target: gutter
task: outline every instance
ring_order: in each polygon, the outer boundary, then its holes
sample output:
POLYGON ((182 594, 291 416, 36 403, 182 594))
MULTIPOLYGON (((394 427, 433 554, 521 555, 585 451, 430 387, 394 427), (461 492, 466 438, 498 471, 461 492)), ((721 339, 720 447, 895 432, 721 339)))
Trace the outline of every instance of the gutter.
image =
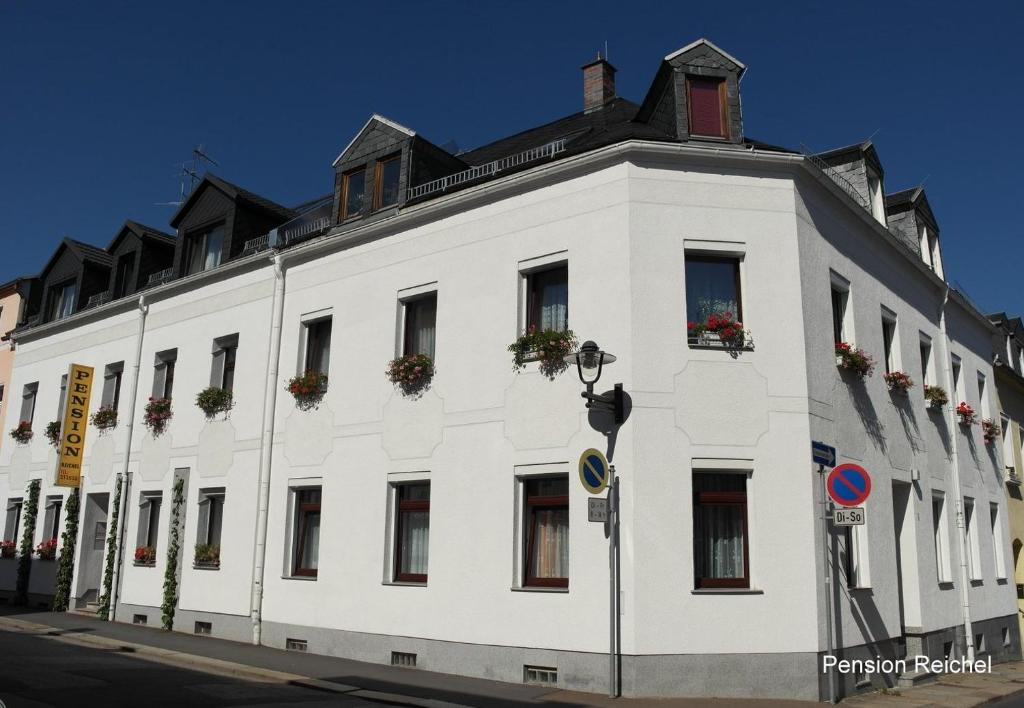
MULTIPOLYGON (((960 469, 958 451, 958 438, 955 408, 950 404, 948 417, 950 434, 952 492, 955 496, 956 524, 959 553, 959 565, 961 606, 965 637, 967 662, 973 663, 975 659, 970 602, 970 583, 967 559, 968 545, 965 522, 964 505, 960 480, 960 469)), ((950 297, 951 289, 946 285, 939 315, 939 329, 942 346, 944 382, 954 401, 956 392, 953 387, 952 364, 949 339, 946 327, 946 307, 950 297)))
POLYGON ((129 396, 129 404, 126 425, 124 458, 120 475, 122 482, 121 507, 118 514, 119 522, 117 552, 112 578, 110 591, 111 597, 107 621, 113 621, 116 614, 116 607, 120 592, 121 571, 124 561, 124 546, 129 494, 131 489, 131 475, 129 469, 136 409, 137 394, 148 307, 145 294, 138 297, 138 331, 135 357, 132 368, 129 396))

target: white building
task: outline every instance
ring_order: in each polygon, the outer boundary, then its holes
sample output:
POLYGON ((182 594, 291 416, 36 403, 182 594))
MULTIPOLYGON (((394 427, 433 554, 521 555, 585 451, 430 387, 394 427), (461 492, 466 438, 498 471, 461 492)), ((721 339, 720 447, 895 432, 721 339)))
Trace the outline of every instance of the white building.
MULTIPOLYGON (((608 665, 608 547, 602 524, 589 522, 576 462, 584 448, 608 449, 621 478, 621 682, 624 695, 825 696, 820 658, 827 646, 819 477, 810 457, 811 440, 824 441, 873 474, 865 527, 833 534, 835 640, 845 658, 910 655, 1020 657, 998 444, 986 446, 978 426, 957 426, 952 406, 961 399, 990 418, 992 324, 942 281, 937 226, 921 191, 883 197, 881 164, 869 143, 811 158, 744 138, 737 89, 744 65, 704 39, 666 56, 641 106, 615 97, 612 66, 601 60, 584 67, 586 111, 465 154, 451 156, 401 125, 375 115, 338 157, 335 194, 296 213, 209 176, 175 215, 176 251, 145 277, 119 253, 123 233, 106 249, 110 299, 97 289, 88 307, 60 306, 69 298, 85 301, 85 281, 41 274, 37 316, 14 333, 18 354, 9 391, 34 412, 34 440, 0 451, 0 500, 7 499, 5 539, 16 538, 29 479, 42 479, 35 544, 50 536, 43 511, 68 493, 52 485, 56 454, 40 432, 59 407, 61 377, 71 362, 93 366, 108 382, 92 406, 116 405, 119 423, 112 431, 89 430, 73 595, 83 607, 101 594, 105 540, 117 479, 124 477, 115 619, 159 625, 175 480, 183 480, 181 566, 174 629, 376 662, 409 662, 433 670, 512 681, 554 680, 559 687, 605 691, 608 665), (515 373, 507 346, 531 326, 570 330, 618 356, 597 388, 622 381, 632 403, 628 419, 612 438, 591 427, 573 370, 547 378, 534 362, 515 373), (406 396, 383 375, 389 361, 404 353, 430 353, 437 372, 422 395, 406 396), (687 323, 729 310, 748 335, 738 347, 690 338, 687 323), (319 407, 301 411, 284 387, 307 368, 327 372, 329 385, 319 407), (874 375, 863 379, 836 366, 836 340, 865 349, 879 361, 874 375), (234 409, 209 421, 192 402, 208 385, 233 389, 234 409), (173 399, 173 416, 160 436, 140 424, 149 396, 173 399), (905 370, 915 383, 906 394, 888 391, 882 372, 905 370), (956 391, 943 409, 928 408, 921 383, 956 391), (195 544, 219 545, 219 564, 193 562, 195 544), (137 547, 155 547, 155 563, 134 561, 137 547)), ((53 562, 33 560, 30 600, 52 593, 53 562)), ((842 691, 893 684, 896 676, 839 676, 842 691)), ((0 589, 14 590, 16 560, 0 560, 0 589)))

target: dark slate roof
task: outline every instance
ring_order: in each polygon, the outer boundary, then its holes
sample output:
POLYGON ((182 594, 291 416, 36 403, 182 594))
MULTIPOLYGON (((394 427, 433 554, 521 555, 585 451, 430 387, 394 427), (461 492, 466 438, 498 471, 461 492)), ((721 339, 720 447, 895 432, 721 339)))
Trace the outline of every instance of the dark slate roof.
POLYGON ((99 247, 73 239, 65 238, 64 242, 84 260, 90 260, 108 267, 111 265, 112 261, 111 257, 107 251, 99 247))
POLYGON ((923 188, 918 186, 885 195, 885 204, 887 207, 892 206, 897 206, 903 204, 912 203, 916 201, 919 194, 923 192, 923 188))
POLYGON ((284 221, 289 220, 297 216, 296 212, 272 201, 227 181, 207 171, 201 181, 178 209, 169 224, 174 228, 207 184, 213 185, 234 200, 243 202, 279 217, 284 221))
POLYGON ((871 140, 868 139, 858 143, 833 149, 816 154, 817 157, 830 164, 841 164, 842 158, 852 154, 861 155, 878 173, 880 177, 884 176, 884 171, 877 153, 871 140))
POLYGON ((886 195, 885 200, 886 211, 906 211, 900 208, 908 205, 913 208, 929 222, 934 229, 939 229, 937 220, 931 208, 924 189, 922 185, 886 195))
POLYGON ((176 237, 172 234, 168 233, 133 220, 128 220, 124 223, 130 227, 134 228, 142 237, 150 237, 155 240, 160 241, 172 246, 175 244, 176 237))
POLYGON ((674 138, 647 124, 633 121, 639 106, 625 98, 615 98, 599 110, 577 113, 546 124, 496 141, 467 152, 460 153, 457 157, 471 166, 485 164, 504 157, 542 146, 560 138, 572 137, 567 146, 567 152, 578 153, 630 139, 674 141, 674 138))

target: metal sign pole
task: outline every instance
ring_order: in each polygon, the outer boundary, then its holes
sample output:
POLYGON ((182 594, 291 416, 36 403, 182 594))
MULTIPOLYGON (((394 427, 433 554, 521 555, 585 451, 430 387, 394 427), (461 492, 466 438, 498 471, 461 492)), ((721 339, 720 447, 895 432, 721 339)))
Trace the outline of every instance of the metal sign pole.
POLYGON ((608 490, 609 548, 610 591, 609 600, 610 619, 609 624, 610 637, 609 650, 609 697, 614 698, 618 696, 617 668, 617 647, 619 614, 618 601, 619 592, 618 561, 618 526, 619 512, 618 483, 614 466, 610 466, 610 475, 608 490))
MULTIPOLYGON (((821 495, 823 542, 822 555, 823 559, 825 592, 826 641, 827 651, 826 656, 833 654, 833 633, 832 606, 833 602, 832 575, 829 561, 830 557, 830 542, 829 513, 824 464, 819 464, 818 470, 821 488, 821 495)), ((835 703, 835 678, 834 671, 829 667, 828 672, 828 703, 835 703)))

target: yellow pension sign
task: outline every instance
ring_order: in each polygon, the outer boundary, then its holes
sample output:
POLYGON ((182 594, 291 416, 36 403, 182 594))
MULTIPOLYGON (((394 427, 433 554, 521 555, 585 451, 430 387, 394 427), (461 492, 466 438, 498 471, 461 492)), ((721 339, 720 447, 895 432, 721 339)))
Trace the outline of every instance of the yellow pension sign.
POLYGON ((81 483, 81 471, 88 419, 88 413, 94 374, 94 368, 76 364, 72 364, 69 369, 65 408, 63 412, 56 486, 79 487, 81 483))

